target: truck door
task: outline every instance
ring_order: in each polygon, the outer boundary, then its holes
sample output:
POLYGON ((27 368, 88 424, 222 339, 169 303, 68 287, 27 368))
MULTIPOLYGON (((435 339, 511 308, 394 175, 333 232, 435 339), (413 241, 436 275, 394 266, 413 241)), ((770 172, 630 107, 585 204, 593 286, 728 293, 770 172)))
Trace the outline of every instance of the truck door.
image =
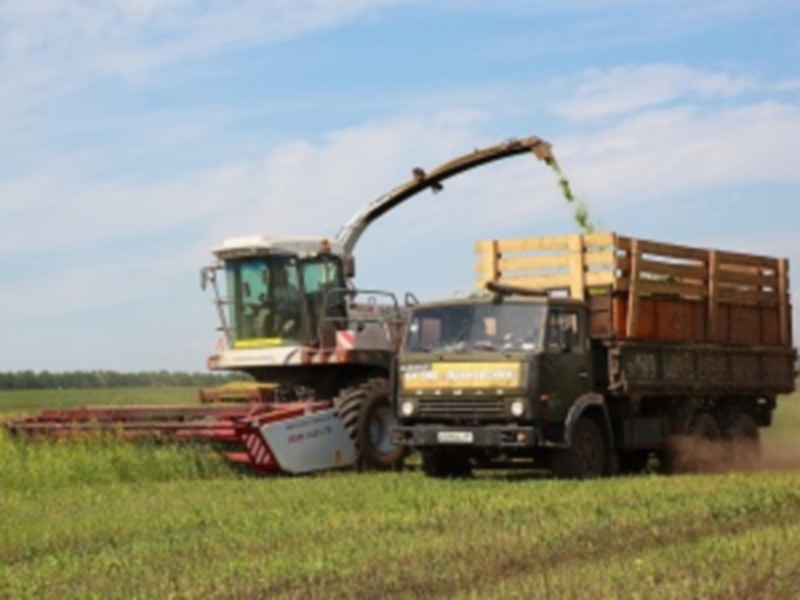
POLYGON ((551 413, 551 417, 564 416, 573 400, 592 389, 592 375, 588 339, 586 335, 586 311, 576 307, 567 307, 551 306, 549 313, 546 333, 542 391, 549 394, 551 410, 557 414, 551 413))

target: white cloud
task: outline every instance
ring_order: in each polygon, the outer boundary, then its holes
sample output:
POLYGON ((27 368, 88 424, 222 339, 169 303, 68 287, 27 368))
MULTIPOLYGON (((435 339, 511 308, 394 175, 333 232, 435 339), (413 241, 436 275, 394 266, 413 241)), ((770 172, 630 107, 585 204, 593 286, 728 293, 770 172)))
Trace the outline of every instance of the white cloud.
POLYGON ((154 70, 188 60, 202 59, 224 52, 253 45, 274 43, 322 29, 338 26, 345 22, 416 0, 47 0, 4 0, 0 5, 0 68, 4 75, 0 82, 0 98, 8 104, 37 105, 75 90, 99 78, 122 77, 132 83, 148 78, 154 70))
POLYGON ((592 69, 582 74, 576 82, 570 82, 568 86, 577 88, 572 97, 552 105, 550 110, 558 116, 578 121, 628 114, 634 111, 666 104, 676 100, 724 98, 734 97, 755 88, 755 82, 748 77, 672 64, 655 64, 618 67, 607 69, 592 69))
POLYGON ((565 137, 559 147, 579 188, 591 199, 612 205, 641 201, 646 198, 663 198, 678 195, 689 190, 701 190, 714 186, 766 182, 800 184, 800 174, 795 165, 793 148, 800 133, 800 106, 773 102, 763 102, 731 108, 701 110, 689 108, 654 110, 634 115, 597 132, 565 137))

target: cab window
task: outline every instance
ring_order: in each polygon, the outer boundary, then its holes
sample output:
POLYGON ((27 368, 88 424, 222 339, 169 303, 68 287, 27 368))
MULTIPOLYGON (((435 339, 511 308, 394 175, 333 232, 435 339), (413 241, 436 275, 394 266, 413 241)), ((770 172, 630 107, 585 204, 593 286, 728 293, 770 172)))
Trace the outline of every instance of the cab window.
POLYGON ((548 320, 547 341, 547 349, 554 352, 571 352, 575 353, 583 351, 583 343, 581 338, 579 312, 573 309, 556 309, 550 311, 548 320))

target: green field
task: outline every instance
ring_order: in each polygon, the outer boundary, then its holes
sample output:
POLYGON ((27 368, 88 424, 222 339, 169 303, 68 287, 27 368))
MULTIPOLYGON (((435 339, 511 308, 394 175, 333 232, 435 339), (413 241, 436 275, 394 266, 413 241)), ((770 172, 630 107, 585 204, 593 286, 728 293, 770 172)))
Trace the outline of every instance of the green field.
POLYGON ((58 408, 104 404, 111 405, 134 404, 184 404, 197 402, 198 390, 190 387, 165 387, 159 388, 88 389, 66 389, 5 391, 0 389, 0 412, 14 412, 33 411, 44 408, 58 408))
MULTIPOLYGON (((642 476, 582 483, 482 474, 470 481, 432 481, 415 472, 396 474, 329 474, 315 477, 267 479, 236 475, 215 455, 198 448, 142 447, 113 444, 18 448, 3 438, 0 447, 0 598, 669 598, 800 598, 800 470, 678 477, 642 476)), ((791 399, 782 404, 766 442, 772 451, 791 452, 800 434, 800 402, 791 399)), ((0 395, 0 406, 19 410, 40 396, 0 395)), ((94 393, 101 403, 133 401, 131 396, 111 391, 94 393)), ((163 402, 163 390, 139 390, 135 402, 163 402)), ((62 404, 86 402, 86 392, 59 392, 62 404)), ((194 390, 171 390, 172 399, 194 400, 194 390)))

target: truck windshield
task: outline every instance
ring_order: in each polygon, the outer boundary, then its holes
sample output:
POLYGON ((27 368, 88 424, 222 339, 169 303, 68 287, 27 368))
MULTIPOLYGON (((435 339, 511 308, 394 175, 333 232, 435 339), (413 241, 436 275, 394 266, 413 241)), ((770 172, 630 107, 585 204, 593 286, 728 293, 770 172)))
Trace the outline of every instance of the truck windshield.
MULTIPOLYGON (((341 261, 333 257, 316 257, 302 260, 290 255, 272 255, 242 258, 226 261, 226 283, 229 312, 228 316, 235 340, 234 346, 240 348, 280 345, 289 345, 303 343, 303 331, 316 332, 317 324, 326 291, 335 287, 344 287, 341 261), (305 324, 306 314, 311 319, 311 323, 305 324)), ((334 301, 328 313, 333 314, 338 306, 334 301)))
POLYGON ((488 350, 505 351, 529 351, 542 347, 546 306, 527 303, 505 303, 500 304, 459 304, 431 307, 421 307, 414 311, 410 320, 404 346, 407 352, 454 351, 488 350))

